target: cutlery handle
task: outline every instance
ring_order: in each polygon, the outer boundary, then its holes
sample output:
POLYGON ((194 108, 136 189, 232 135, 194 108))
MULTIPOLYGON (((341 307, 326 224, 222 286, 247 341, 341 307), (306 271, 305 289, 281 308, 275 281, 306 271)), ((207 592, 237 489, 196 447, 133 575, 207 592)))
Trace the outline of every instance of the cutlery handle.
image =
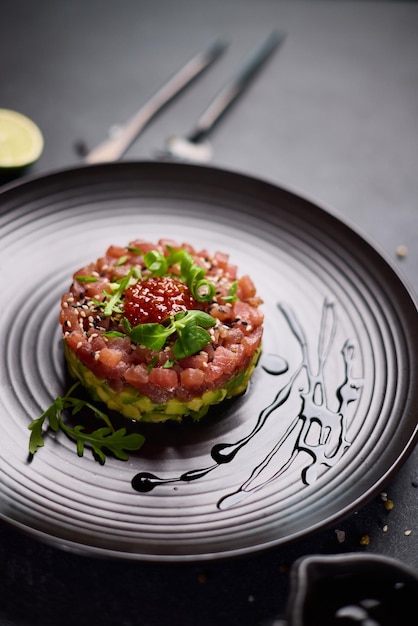
POLYGON ((220 92, 200 117, 194 130, 189 134, 188 139, 195 142, 201 141, 209 133, 231 105, 250 83, 254 76, 275 50, 284 40, 284 36, 273 32, 259 45, 247 59, 236 75, 220 92))
POLYGON ((194 57, 151 97, 123 127, 111 137, 100 144, 85 156, 85 162, 89 164, 114 161, 118 160, 126 151, 149 121, 171 100, 205 69, 210 65, 222 54, 226 47, 225 43, 217 41, 207 51, 199 53, 194 57))

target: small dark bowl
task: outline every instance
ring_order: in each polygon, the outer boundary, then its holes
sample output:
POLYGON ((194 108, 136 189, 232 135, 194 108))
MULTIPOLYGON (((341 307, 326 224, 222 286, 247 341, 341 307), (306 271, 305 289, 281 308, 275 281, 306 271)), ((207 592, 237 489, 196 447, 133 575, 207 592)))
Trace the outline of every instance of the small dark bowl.
POLYGON ((418 622, 418 573, 406 565, 394 559, 378 555, 362 554, 347 554, 331 556, 308 556, 295 561, 291 571, 291 586, 286 615, 289 626, 416 626, 418 622))

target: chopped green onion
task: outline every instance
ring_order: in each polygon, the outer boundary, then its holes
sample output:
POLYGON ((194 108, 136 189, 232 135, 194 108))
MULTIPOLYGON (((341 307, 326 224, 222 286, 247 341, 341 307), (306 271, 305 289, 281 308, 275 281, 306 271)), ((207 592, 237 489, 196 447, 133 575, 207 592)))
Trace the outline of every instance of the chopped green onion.
POLYGON ((98 280, 98 278, 94 276, 83 276, 79 275, 81 276, 76 276, 75 279, 80 283, 90 283, 97 282, 98 280))
POLYGON ((145 254, 144 258, 144 262, 146 266, 152 273, 152 275, 161 277, 167 274, 168 266, 167 260, 165 256, 158 251, 154 250, 145 254))
POLYGON ((129 258, 129 255, 124 255, 120 257, 118 257, 120 258, 116 261, 115 266, 121 266, 125 264, 129 258))
POLYGON ((238 281, 234 281, 231 285, 227 295, 222 298, 225 302, 235 302, 238 298, 237 299, 236 293, 238 285, 238 281))
POLYGON ((166 258, 168 267, 178 264, 180 267, 180 277, 188 286, 194 298, 200 302, 207 302, 211 300, 215 293, 215 287, 212 282, 204 278, 206 272, 204 268, 194 263, 193 257, 184 249, 174 250, 169 246, 166 246, 170 254, 166 258))
POLYGON ((126 246, 126 249, 130 252, 132 252, 139 256, 142 256, 143 254, 142 250, 136 247, 130 246, 126 246))
POLYGON ((159 359, 158 355, 155 355, 151 360, 148 365, 146 369, 147 373, 149 373, 154 367, 157 364, 159 359))

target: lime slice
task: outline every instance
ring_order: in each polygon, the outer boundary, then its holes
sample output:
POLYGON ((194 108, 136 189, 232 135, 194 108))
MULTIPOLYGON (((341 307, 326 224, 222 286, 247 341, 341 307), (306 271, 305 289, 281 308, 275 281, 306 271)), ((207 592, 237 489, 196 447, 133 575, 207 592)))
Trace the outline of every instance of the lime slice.
POLYGON ((20 168, 25 167, 33 163, 38 159, 42 152, 44 144, 44 140, 41 132, 37 125, 31 120, 18 112, 6 109, 0 109, 0 168, 20 168))

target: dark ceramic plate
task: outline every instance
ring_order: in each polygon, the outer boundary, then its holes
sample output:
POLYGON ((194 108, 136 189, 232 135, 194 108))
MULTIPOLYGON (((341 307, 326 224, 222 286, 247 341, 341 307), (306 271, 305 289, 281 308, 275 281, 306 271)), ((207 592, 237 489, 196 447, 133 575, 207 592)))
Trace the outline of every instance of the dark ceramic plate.
POLYGON ((121 163, 59 172, 10 187, 1 194, 1 281, 0 431, 1 457, 0 518, 55 545, 92 554, 159 561, 205 559, 243 554, 285 543, 335 522, 369 500, 405 459, 417 437, 417 305, 395 270, 364 238, 327 211, 287 191, 258 180, 225 171, 179 164, 149 163, 121 163), (28 424, 66 390, 66 379, 57 320, 60 296, 67 289, 74 271, 100 255, 110 243, 125 245, 137 236, 156 241, 162 236, 229 253, 232 261, 252 276, 264 301, 265 329, 263 354, 246 395, 213 409, 201 424, 161 425, 143 429, 148 443, 126 463, 110 457, 102 467, 88 451, 79 459, 73 443, 63 435, 47 434, 44 448, 28 461, 28 424), (143 472, 155 476, 141 482, 143 472))

